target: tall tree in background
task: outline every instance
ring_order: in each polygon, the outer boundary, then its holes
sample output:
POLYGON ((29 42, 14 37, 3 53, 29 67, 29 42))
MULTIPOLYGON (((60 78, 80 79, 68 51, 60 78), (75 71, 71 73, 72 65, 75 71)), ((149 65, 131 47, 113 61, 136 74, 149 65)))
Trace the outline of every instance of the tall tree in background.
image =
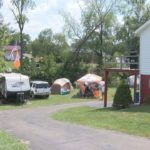
POLYGON ((117 35, 116 37, 119 42, 119 44, 122 50, 121 51, 122 55, 125 51, 127 54, 130 50, 139 51, 139 38, 135 36, 134 32, 135 32, 136 28, 137 29, 147 21, 150 19, 150 7, 149 3, 146 3, 146 0, 125 0, 123 5, 121 4, 124 7, 120 7, 120 12, 122 13, 123 19, 123 24, 118 27, 117 30, 117 35))
POLYGON ((53 44, 52 41, 53 37, 53 33, 51 29, 45 29, 43 30, 39 33, 38 38, 33 41, 30 46, 31 47, 33 56, 38 57, 42 56, 42 57, 46 55, 48 55, 52 52, 53 48, 53 44))
MULTIPOLYGON (((4 45, 7 45, 10 39, 11 34, 12 32, 9 27, 9 25, 4 23, 3 17, 0 12, 0 48, 1 46, 0 53, 0 72, 2 72, 7 71, 5 70, 9 68, 8 67, 5 60, 4 61, 4 56, 5 54, 3 50, 4 45)), ((0 0, 0 9, 2 6, 2 0, 0 0)))
POLYGON ((86 43, 86 49, 90 49, 94 54, 98 56, 98 59, 97 72, 100 72, 102 69, 103 71, 104 61, 104 55, 106 56, 111 55, 111 51, 113 50, 114 37, 113 39, 114 33, 114 29, 116 22, 116 20, 114 14, 116 3, 116 1, 112 1, 112 3, 108 5, 107 2, 109 1, 97 0, 90 0, 88 4, 86 10, 82 11, 82 20, 84 28, 84 32, 88 34, 90 30, 92 30, 95 26, 96 28, 92 34, 90 36, 86 43), (99 26, 96 25, 98 25, 99 23, 99 26))
POLYGON ((52 30, 50 29, 45 29, 39 33, 38 38, 31 43, 30 46, 31 47, 33 56, 39 57, 42 56, 47 56, 51 54, 52 54, 55 59, 57 63, 64 62, 64 59, 66 59, 69 47, 64 34, 53 34, 52 30))
POLYGON ((19 27, 20 36, 20 40, 21 54, 21 62, 22 64, 23 52, 23 31, 25 23, 29 20, 28 19, 25 13, 26 13, 28 9, 32 9, 35 4, 34 1, 30 0, 11 0, 11 2, 13 6, 13 8, 11 9, 17 23, 19 27))
POLYGON ((68 66, 75 62, 79 57, 80 52, 88 48, 95 51, 93 52, 97 54, 98 54, 100 58, 98 59, 102 61, 99 63, 101 68, 99 69, 102 69, 103 63, 103 52, 106 48, 107 45, 106 40, 109 41, 107 37, 111 35, 110 32, 111 32, 114 19, 113 10, 115 8, 117 0, 111 0, 113 1, 107 0, 88 0, 88 4, 86 0, 85 1, 85 5, 81 10, 81 19, 79 23, 77 25, 77 21, 73 20, 70 16, 65 16, 65 22, 67 26, 67 32, 70 38, 72 35, 73 42, 75 43, 74 46, 74 51, 73 58, 71 58, 71 62, 67 63, 69 64, 68 66))
MULTIPOLYGON (((0 46, 4 46, 4 45, 8 40, 8 38, 10 33, 10 29, 9 29, 7 24, 4 23, 3 17, 1 13, 0 14, 0 46)), ((0 0, 0 9, 2 6, 2 0, 0 0)))

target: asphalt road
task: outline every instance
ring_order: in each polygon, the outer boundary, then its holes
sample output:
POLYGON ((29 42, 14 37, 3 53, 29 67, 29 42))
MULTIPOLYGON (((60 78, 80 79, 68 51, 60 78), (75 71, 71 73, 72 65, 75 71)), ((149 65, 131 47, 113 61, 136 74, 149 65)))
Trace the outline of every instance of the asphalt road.
POLYGON ((0 128, 3 129, 21 139, 33 150, 150 150, 150 139, 125 134, 118 132, 111 131, 105 130, 99 130, 93 129, 79 125, 73 125, 68 123, 64 123, 57 121, 52 120, 50 116, 55 112, 61 109, 86 105, 94 107, 102 107, 102 103, 93 101, 94 102, 86 102, 70 104, 66 104, 53 106, 25 109, 14 110, 2 111, 0 113, 0 128))

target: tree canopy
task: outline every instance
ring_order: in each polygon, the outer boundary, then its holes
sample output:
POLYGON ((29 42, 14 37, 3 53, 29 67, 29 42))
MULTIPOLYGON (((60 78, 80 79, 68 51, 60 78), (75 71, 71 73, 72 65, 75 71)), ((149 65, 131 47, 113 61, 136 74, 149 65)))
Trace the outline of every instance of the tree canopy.
MULTIPOLYGON (((14 15, 17 24, 19 28, 19 33, 11 30, 9 26, 1 18, 0 25, 0 44, 1 46, 9 44, 19 43, 23 51, 28 53, 32 55, 29 60, 28 58, 23 59, 23 68, 22 72, 31 76, 31 78, 41 78, 47 80, 51 82, 59 77, 67 77, 73 81, 82 75, 86 73, 91 72, 102 74, 103 70, 105 67, 105 61, 110 62, 119 56, 124 55, 128 55, 132 49, 139 52, 139 38, 135 36, 134 32, 138 28, 143 24, 150 19, 150 3, 145 0, 124 0, 120 1, 116 0, 83 0, 84 4, 80 6, 81 12, 80 19, 76 20, 74 16, 67 12, 63 12, 62 16, 65 22, 64 27, 64 31, 61 33, 55 33, 52 29, 48 28, 41 31, 39 31, 38 37, 32 41, 29 35, 23 32, 25 24, 31 18, 27 18, 27 11, 33 8, 35 2, 31 0, 11 0, 13 7, 12 12, 14 15)), ((0 63, 4 65, 3 61, 1 59, 0 63)), ((0 6, 2 3, 0 0, 0 6)))

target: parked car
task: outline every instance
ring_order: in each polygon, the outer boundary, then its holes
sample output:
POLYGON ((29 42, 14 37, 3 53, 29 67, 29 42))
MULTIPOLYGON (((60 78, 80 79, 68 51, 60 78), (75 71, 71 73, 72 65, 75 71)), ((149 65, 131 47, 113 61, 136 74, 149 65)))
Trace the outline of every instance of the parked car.
POLYGON ((31 81, 30 84, 31 90, 30 91, 32 99, 33 98, 37 96, 42 96, 48 98, 50 93, 50 90, 49 83, 45 81, 31 81))

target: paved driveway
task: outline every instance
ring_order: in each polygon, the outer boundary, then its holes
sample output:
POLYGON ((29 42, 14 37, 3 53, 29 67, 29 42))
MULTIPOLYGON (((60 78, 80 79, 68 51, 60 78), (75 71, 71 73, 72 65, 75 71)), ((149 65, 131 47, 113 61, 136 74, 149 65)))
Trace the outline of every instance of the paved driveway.
POLYGON ((66 104, 46 107, 15 110, 4 111, 0 112, 0 128, 4 129, 14 135, 28 143, 32 150, 150 150, 150 140, 146 138, 138 137, 116 132, 104 130, 98 130, 78 125, 73 125, 68 123, 64 123, 57 121, 52 120, 50 117, 54 112, 64 108, 74 107, 87 105, 94 107, 102 107, 102 103, 92 101, 94 102, 86 102, 70 104, 66 104))

